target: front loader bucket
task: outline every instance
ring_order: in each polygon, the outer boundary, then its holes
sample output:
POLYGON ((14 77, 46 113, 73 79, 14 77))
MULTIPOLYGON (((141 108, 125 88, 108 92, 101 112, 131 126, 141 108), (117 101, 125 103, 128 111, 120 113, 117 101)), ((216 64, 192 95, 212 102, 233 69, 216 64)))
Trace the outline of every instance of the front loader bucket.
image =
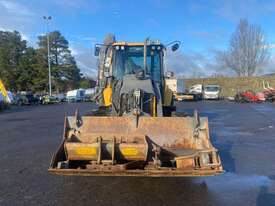
POLYGON ((81 175, 104 176, 190 176, 213 175, 222 173, 223 169, 217 151, 212 145, 209 138, 208 122, 207 118, 189 117, 140 117, 134 116, 112 117, 90 117, 86 116, 80 117, 76 116, 65 117, 65 126, 63 140, 57 151, 53 156, 49 171, 53 173, 65 175, 81 175))

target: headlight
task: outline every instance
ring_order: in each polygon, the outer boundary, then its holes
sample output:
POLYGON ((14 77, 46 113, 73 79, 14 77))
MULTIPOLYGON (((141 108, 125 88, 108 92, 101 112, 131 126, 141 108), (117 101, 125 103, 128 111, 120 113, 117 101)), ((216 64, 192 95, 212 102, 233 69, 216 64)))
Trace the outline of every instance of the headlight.
POLYGON ((141 91, 137 89, 135 90, 134 91, 134 95, 133 93, 134 96, 139 98, 141 94, 141 91))

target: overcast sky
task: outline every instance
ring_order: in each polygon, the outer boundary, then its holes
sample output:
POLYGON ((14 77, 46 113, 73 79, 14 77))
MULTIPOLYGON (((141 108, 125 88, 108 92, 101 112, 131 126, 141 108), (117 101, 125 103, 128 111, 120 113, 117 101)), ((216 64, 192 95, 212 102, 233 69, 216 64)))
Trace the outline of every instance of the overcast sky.
MULTIPOLYGON (((78 65, 85 74, 90 75, 96 75, 96 62, 92 51, 95 42, 101 42, 106 33, 115 33, 117 40, 136 41, 142 41, 147 37, 155 39, 160 39, 164 44, 174 40, 179 40, 183 43, 180 51, 168 55, 168 66, 178 74, 188 76, 206 76, 211 75, 216 72, 213 57, 216 50, 223 50, 227 48, 230 37, 235 28, 240 18, 247 18, 250 23, 257 24, 262 27, 266 35, 266 39, 270 44, 275 43, 275 0, 263 1, 265 0, 199 0, 193 1, 183 0, 149 0, 145 1, 139 0, 48 0, 0 0, 0 30, 17 30, 22 33, 23 38, 29 41, 31 45, 35 46, 37 42, 37 36, 46 32, 46 27, 42 17, 44 15, 51 15, 53 19, 50 24, 50 30, 59 30, 69 40, 71 49, 76 58, 78 65)), ((269 66, 267 72, 273 71, 275 67, 269 66)))

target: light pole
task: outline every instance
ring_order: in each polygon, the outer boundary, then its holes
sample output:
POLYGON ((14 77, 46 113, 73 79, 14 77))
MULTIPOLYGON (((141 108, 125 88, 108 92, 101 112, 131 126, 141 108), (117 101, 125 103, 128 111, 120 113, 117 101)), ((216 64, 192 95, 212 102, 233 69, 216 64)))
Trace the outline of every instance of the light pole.
POLYGON ((53 95, 52 94, 51 81, 51 69, 50 54, 50 44, 49 39, 50 41, 49 36, 49 21, 53 18, 50 16, 43 16, 43 18, 46 22, 47 32, 47 43, 48 59, 48 71, 49 75, 48 73, 49 77, 49 96, 53 95))

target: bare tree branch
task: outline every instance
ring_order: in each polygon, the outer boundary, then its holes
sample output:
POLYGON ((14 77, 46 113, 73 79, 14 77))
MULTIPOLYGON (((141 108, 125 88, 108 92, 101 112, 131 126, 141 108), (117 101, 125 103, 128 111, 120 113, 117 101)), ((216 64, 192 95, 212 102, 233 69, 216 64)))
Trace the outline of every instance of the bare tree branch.
POLYGON ((232 70, 239 76, 251 76, 255 74, 268 60, 269 56, 268 48, 264 38, 264 34, 260 26, 254 25, 250 25, 246 19, 241 19, 238 25, 236 30, 233 34, 230 41, 230 45, 228 51, 220 54, 219 58, 223 62, 224 66, 232 70))

